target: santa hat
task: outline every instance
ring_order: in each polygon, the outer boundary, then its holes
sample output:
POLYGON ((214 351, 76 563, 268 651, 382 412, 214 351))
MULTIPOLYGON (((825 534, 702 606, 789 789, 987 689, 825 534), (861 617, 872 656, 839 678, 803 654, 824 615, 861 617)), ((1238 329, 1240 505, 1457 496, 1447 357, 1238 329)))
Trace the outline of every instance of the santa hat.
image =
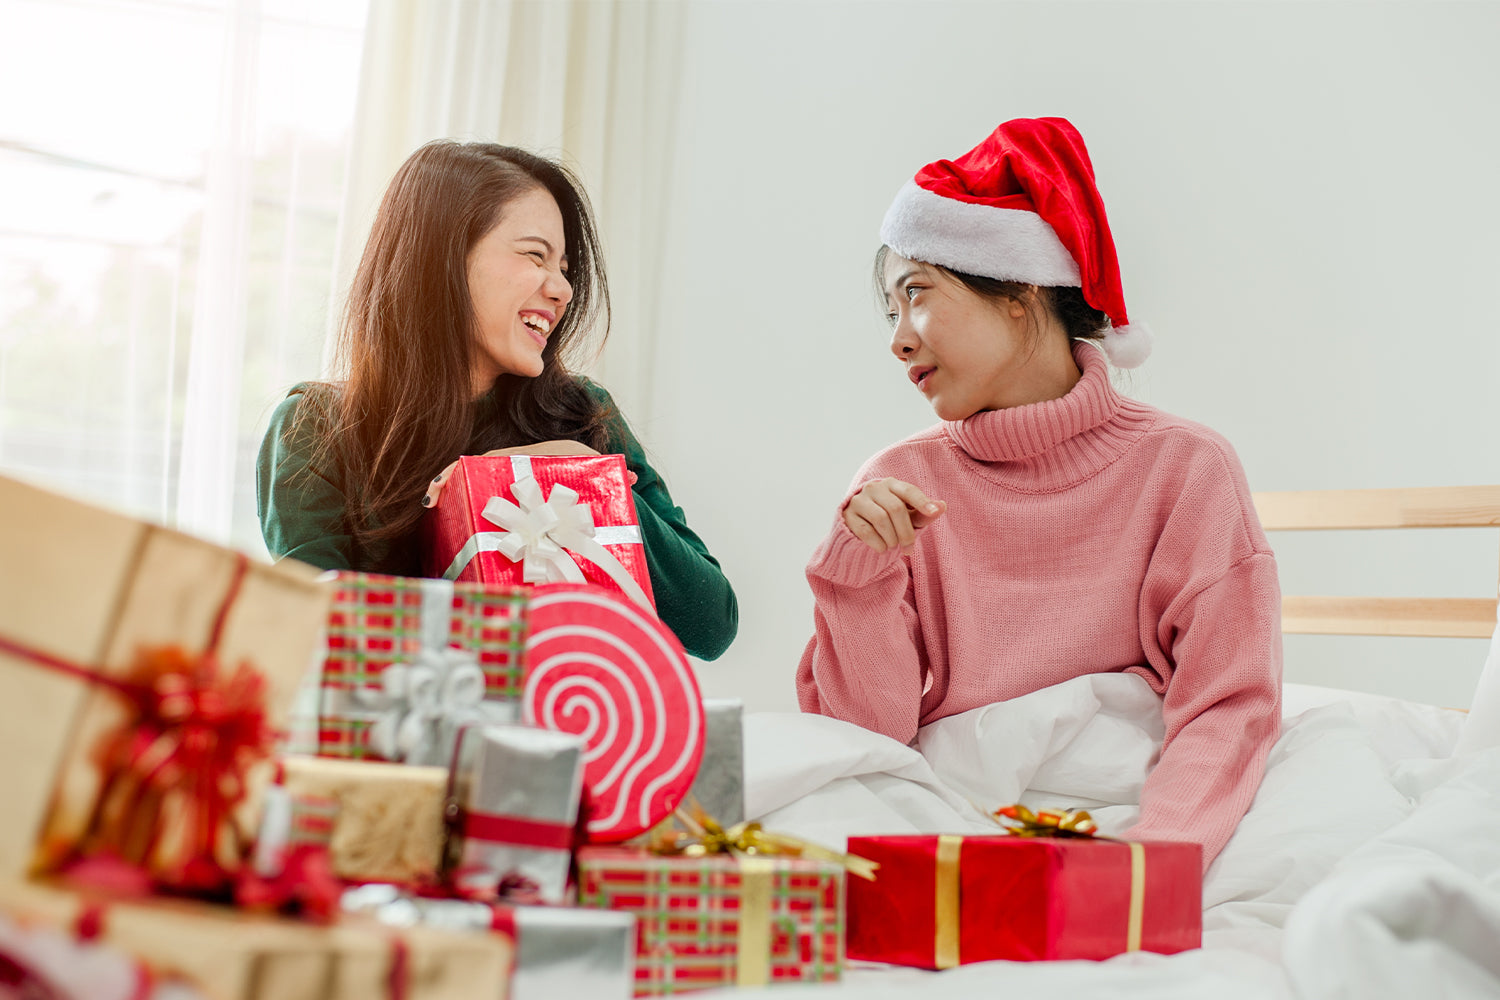
POLYGON ((1150 332, 1140 324, 1130 324, 1126 312, 1114 244, 1084 141, 1073 125, 1061 117, 1006 121, 975 148, 954 161, 942 160, 929 164, 900 189, 881 226, 881 240, 901 256, 974 275, 1038 285, 1080 287, 1089 305, 1105 313, 1111 322, 1102 345, 1113 364, 1129 369, 1142 363, 1151 352, 1150 332))

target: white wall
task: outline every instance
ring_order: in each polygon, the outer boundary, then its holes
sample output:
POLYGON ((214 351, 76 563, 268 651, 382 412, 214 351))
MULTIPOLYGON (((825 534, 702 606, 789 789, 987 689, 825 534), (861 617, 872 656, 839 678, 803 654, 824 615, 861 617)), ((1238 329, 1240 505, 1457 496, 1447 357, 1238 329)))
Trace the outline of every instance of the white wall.
MULTIPOLYGON (((1120 385, 1132 395, 1217 428, 1236 445, 1254 490, 1500 482, 1500 453, 1491 424, 1499 373, 1493 302, 1500 283, 1500 126, 1500 4, 1199 3, 699 2, 690 11, 678 150, 668 224, 657 398, 621 400, 695 526, 722 560, 741 597, 741 636, 726 657, 700 670, 709 694, 740 694, 754 709, 793 708, 792 677, 812 620, 802 569, 856 469, 872 451, 934 420, 890 357, 868 279, 880 218, 897 187, 926 162, 963 153, 1007 117, 1068 116, 1088 141, 1115 231, 1130 312, 1156 329, 1155 356, 1120 385)), ((1404 541, 1379 535, 1358 540, 1371 555, 1315 537, 1274 538, 1287 591, 1490 594, 1497 569, 1493 531, 1404 541)), ((1481 641, 1309 639, 1288 642, 1288 679, 1359 686, 1450 704, 1466 702, 1485 649, 1481 641)))

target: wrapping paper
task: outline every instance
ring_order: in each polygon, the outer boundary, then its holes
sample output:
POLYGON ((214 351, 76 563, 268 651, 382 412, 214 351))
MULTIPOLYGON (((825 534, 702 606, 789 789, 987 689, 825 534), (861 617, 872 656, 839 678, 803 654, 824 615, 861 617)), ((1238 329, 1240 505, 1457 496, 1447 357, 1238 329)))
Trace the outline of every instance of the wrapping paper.
POLYGON ((39 884, 0 885, 0 908, 21 923, 72 932, 83 925, 97 925, 101 942, 143 962, 157 980, 184 982, 211 1000, 491 1000, 504 997, 512 959, 511 941, 503 936, 452 933, 425 927, 393 929, 368 920, 348 919, 331 928, 247 915, 224 907, 177 901, 107 902, 39 884))
POLYGON ((321 674, 317 730, 318 755, 356 759, 399 759, 406 763, 446 766, 451 752, 451 740, 457 724, 479 718, 491 721, 513 721, 521 689, 528 589, 342 572, 337 573, 334 600, 328 616, 327 651, 321 674), (436 683, 432 696, 420 704, 392 681, 395 672, 408 679, 416 669, 425 670, 436 683), (482 704, 465 685, 443 684, 466 666, 483 675, 482 704), (382 752, 382 735, 401 736, 403 727, 416 738, 411 752, 382 752))
MULTIPOLYGON (((250 662, 265 682, 266 723, 279 729, 300 679, 313 661, 330 594, 314 570, 289 561, 273 566, 252 562, 227 549, 0 477, 0 567, 0 640, 104 676, 117 679, 133 669, 142 650, 177 648, 191 658, 212 645, 226 670, 250 662)), ((0 652, 0 760, 0 800, 6 804, 0 830, 0 877, 18 877, 35 868, 46 868, 75 852, 83 840, 105 786, 96 753, 101 742, 130 721, 126 701, 102 685, 44 668, 16 652, 0 652)), ((146 853, 151 865, 170 867, 186 833, 169 813, 154 817, 164 835, 146 853)), ((233 824, 246 833, 254 830, 260 790, 269 776, 268 768, 252 769, 233 824)), ((225 832, 223 865, 236 865, 232 836, 225 832)))
POLYGON ((921 836, 850 837, 847 850, 881 865, 876 881, 852 880, 848 889, 849 957, 932 969, 990 960, 1104 959, 1131 949, 1171 954, 1200 946, 1201 937, 1201 849, 1198 844, 1162 842, 1131 843, 1093 839, 1051 839, 1007 836, 921 836))
POLYGON ((380 921, 396 926, 421 925, 450 930, 496 931, 514 940, 515 958, 508 1000, 558 1000, 575 997, 590 1000, 626 1000, 634 994, 635 919, 631 914, 612 911, 546 906, 516 906, 456 900, 414 898, 391 886, 370 885, 347 891, 344 902, 346 911, 372 914, 380 921))
POLYGON ((696 778, 689 792, 690 798, 723 827, 731 827, 745 820, 743 704, 739 699, 704 699, 705 737, 704 750, 696 778))
POLYGON ((704 742, 703 704, 694 673, 679 642, 659 619, 610 592, 589 585, 551 584, 536 588, 529 608, 531 630, 526 642, 526 677, 521 716, 526 724, 578 734, 586 740, 587 835, 594 842, 622 841, 650 829, 680 806, 697 773, 704 742))
POLYGON ((306 810, 309 800, 333 803, 327 842, 334 874, 349 881, 436 884, 441 876, 446 836, 444 814, 448 789, 448 769, 375 762, 287 756, 281 762, 283 787, 294 804, 306 810))
POLYGON ((636 995, 659 995, 723 985, 830 982, 840 979, 844 960, 844 868, 835 863, 782 857, 663 857, 621 848, 585 847, 577 855, 580 905, 630 912, 637 918, 636 995))
POLYGON ((649 573, 624 456, 618 455, 549 457, 517 456, 461 457, 436 506, 424 519, 424 576, 499 584, 558 582, 590 583, 622 593, 645 608, 654 608, 649 573))
POLYGON ((565 902, 582 789, 584 741, 575 735, 525 726, 473 726, 461 730, 449 778, 448 816, 451 834, 447 878, 462 894, 492 897, 504 887, 536 893, 543 902, 565 902))

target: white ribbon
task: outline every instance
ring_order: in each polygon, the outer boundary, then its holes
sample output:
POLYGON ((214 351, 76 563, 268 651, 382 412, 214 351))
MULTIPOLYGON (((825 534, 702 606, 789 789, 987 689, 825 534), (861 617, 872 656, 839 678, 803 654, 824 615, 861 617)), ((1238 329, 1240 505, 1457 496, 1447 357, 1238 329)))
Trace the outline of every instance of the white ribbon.
POLYGON ((454 581, 474 557, 485 550, 498 552, 511 562, 522 562, 522 578, 525 583, 570 582, 583 583, 585 578, 570 552, 598 566, 630 598, 654 615, 655 611, 640 585, 603 545, 640 543, 639 527, 629 525, 596 528, 589 506, 579 503, 577 492, 563 485, 554 485, 550 495, 544 499, 540 487, 531 474, 530 462, 512 462, 516 477, 510 489, 517 503, 492 495, 484 508, 481 516, 504 530, 497 532, 479 532, 470 537, 451 562, 443 577, 454 581))
POLYGON ((453 646, 439 650, 425 649, 410 663, 393 664, 381 673, 380 686, 358 690, 356 698, 381 712, 367 733, 371 748, 388 760, 417 764, 445 764, 440 729, 487 717, 481 710, 485 689, 485 677, 473 653, 453 646))

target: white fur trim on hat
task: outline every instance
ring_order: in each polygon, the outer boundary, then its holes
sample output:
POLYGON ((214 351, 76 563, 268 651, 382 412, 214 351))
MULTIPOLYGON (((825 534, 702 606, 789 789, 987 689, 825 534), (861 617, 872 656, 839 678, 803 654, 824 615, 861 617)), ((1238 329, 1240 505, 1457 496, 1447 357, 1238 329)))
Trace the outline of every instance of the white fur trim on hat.
POLYGON ((963 273, 1044 286, 1081 287, 1080 269, 1051 226, 1034 212, 963 202, 933 193, 908 180, 897 194, 882 223, 880 233, 882 241, 902 257, 946 267, 963 273))
POLYGON ((1102 346, 1111 363, 1119 368, 1126 369, 1138 367, 1145 361, 1151 352, 1153 339, 1150 329, 1143 323, 1135 322, 1124 326, 1107 328, 1103 341, 1102 346))

